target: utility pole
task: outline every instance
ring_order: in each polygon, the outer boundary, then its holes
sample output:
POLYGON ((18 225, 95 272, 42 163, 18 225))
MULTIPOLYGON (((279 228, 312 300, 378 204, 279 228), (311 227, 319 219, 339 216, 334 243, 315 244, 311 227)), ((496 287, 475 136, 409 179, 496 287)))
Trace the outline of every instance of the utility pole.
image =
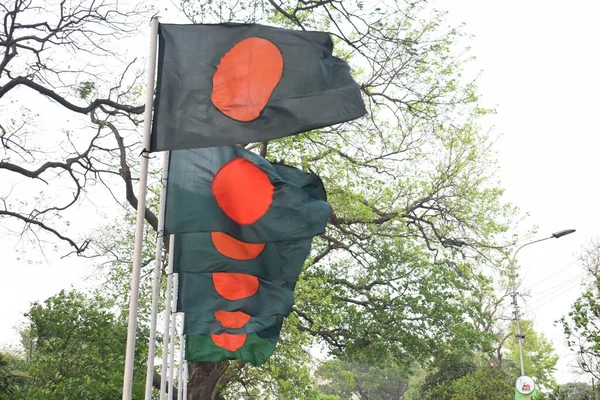
POLYGON ((518 303, 518 294, 516 288, 516 280, 513 276, 512 283, 512 297, 513 299, 512 304, 514 307, 514 320, 516 324, 517 331, 516 336, 518 342, 519 350, 520 362, 520 366, 521 376, 525 375, 524 361, 523 352, 523 344, 522 342, 525 337, 523 334, 521 329, 520 318, 518 303))
POLYGON ((520 318, 517 299, 517 288, 516 281, 517 277, 516 262, 516 256, 521 249, 527 246, 554 238, 557 239, 575 232, 575 229, 568 229, 553 233, 548 237, 543 238, 525 243, 516 250, 511 259, 509 264, 512 284, 512 293, 514 310, 514 314, 517 330, 516 339, 517 337, 519 348, 520 364, 521 376, 525 376, 523 349, 523 342, 524 336, 521 331, 520 318))

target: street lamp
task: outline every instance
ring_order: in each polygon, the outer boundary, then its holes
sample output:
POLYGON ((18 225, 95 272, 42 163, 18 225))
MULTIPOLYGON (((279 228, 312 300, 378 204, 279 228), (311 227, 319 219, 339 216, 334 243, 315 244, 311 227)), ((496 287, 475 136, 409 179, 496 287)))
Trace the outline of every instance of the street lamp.
POLYGON ((557 239, 575 232, 575 229, 568 229, 556 232, 547 237, 529 242, 524 244, 517 249, 513 255, 510 264, 512 279, 512 293, 515 317, 517 328, 517 332, 516 337, 518 341, 520 361, 521 376, 525 376, 523 353, 523 346, 522 341, 524 337, 522 333, 519 318, 519 313, 517 300, 516 275, 516 267, 515 263, 516 257, 519 251, 526 246, 541 242, 546 240, 555 238, 557 239))

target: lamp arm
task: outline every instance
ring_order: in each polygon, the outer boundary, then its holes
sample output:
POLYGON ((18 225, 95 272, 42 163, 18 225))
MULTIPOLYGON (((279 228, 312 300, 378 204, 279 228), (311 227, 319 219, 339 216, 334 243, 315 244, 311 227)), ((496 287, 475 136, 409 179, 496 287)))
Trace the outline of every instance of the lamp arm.
POLYGON ((514 270, 515 265, 514 265, 518 252, 523 248, 530 245, 554 238, 553 236, 548 236, 550 237, 547 237, 528 242, 520 246, 515 252, 512 257, 510 265, 512 270, 514 270))

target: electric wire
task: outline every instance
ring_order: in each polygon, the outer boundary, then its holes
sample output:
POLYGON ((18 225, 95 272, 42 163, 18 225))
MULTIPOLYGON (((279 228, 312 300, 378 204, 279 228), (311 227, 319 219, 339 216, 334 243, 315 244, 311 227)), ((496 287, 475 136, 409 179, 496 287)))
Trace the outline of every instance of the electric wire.
POLYGON ((563 268, 550 275, 543 279, 538 281, 532 285, 525 289, 528 290, 546 281, 556 275, 568 269, 573 265, 579 261, 579 260, 576 259, 563 268))
POLYGON ((537 304, 535 307, 531 308, 531 311, 538 309, 543 306, 563 295, 575 288, 579 283, 580 282, 576 282, 576 283, 571 285, 561 292, 549 298, 544 302, 540 304, 537 304))
POLYGON ((576 281, 581 281, 581 280, 585 275, 585 273, 580 273, 580 274, 560 283, 559 284, 549 288, 544 289, 544 290, 537 293, 533 296, 532 295, 533 302, 536 302, 550 294, 550 295, 556 291, 556 289, 560 289, 566 285, 570 285, 572 283, 576 281))

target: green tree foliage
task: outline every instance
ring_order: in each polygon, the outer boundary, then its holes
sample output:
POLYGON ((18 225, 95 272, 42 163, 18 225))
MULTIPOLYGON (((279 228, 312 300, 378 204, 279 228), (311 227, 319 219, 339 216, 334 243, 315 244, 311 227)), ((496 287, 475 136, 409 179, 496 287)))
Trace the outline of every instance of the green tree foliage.
POLYGON ((505 372, 499 368, 473 361, 455 356, 445 359, 436 370, 428 374, 426 378, 412 387, 406 400, 507 400, 514 398, 514 380, 505 372))
MULTIPOLYGON (((327 232, 315 239, 313 253, 297 285, 295 311, 285 326, 278 352, 289 352, 296 367, 305 361, 304 351, 318 341, 331 355, 359 364, 397 365, 406 370, 415 363, 428 363, 450 352, 473 348, 488 352, 494 335, 490 328, 493 317, 486 305, 494 302, 489 270, 502 267, 506 249, 498 240, 513 219, 514 209, 503 203, 494 173, 494 162, 488 138, 478 130, 477 119, 490 112, 479 105, 474 84, 461 76, 462 64, 469 60, 453 44, 463 33, 445 26, 443 13, 431 12, 426 1, 400 2, 372 9, 357 1, 316 2, 306 9, 292 2, 209 1, 195 0, 183 2, 188 16, 196 22, 250 21, 334 32, 337 53, 350 61, 369 108, 369 116, 346 124, 269 142, 249 146, 272 160, 276 159, 317 172, 323 179, 334 209, 327 232)), ((227 387, 255 391, 267 390, 276 397, 303 391, 309 381, 304 368, 290 369, 280 368, 219 367, 226 372, 217 390, 227 394, 227 387)), ((105 246, 121 272, 112 276, 125 276, 130 256, 121 244, 131 243, 123 239, 118 246, 105 246)), ((206 367, 194 362, 190 371, 206 367)), ((150 263, 142 273, 145 277, 151 268, 150 263)))
MULTIPOLYGON (((24 336, 26 354, 28 379, 26 393, 23 398, 29 400, 79 400, 83 399, 98 400, 113 400, 121 397, 123 368, 127 327, 126 317, 108 301, 98 294, 88 296, 75 291, 61 292, 39 304, 34 304, 26 315, 29 321, 24 336)), ((139 330, 136 351, 134 398, 142 398, 144 390, 145 356, 147 349, 147 339, 143 327, 139 330)))
POLYGON ((509 376, 500 369, 489 366, 485 366, 475 370, 473 373, 466 375, 453 382, 450 387, 451 396, 450 400, 511 400, 514 396, 514 383, 509 376))
POLYGON ((317 388, 324 393, 337 396, 341 399, 350 399, 355 398, 367 400, 395 400, 403 398, 408 386, 407 371, 393 365, 385 367, 345 362, 338 360, 331 360, 323 363, 317 371, 317 377, 319 384, 317 388))
POLYGON ((560 321, 563 327, 568 346, 578 355, 579 368, 583 371, 592 374, 596 379, 600 379, 600 311, 598 305, 600 301, 600 241, 595 239, 580 254, 579 259, 587 274, 582 295, 576 300, 567 316, 563 317, 560 321))
POLYGON ((0 400, 12 400, 19 397, 28 378, 24 370, 24 360, 19 355, 8 352, 0 352, 0 400))
POLYGON ((498 240, 515 212, 501 201, 502 192, 494 177, 494 162, 487 137, 478 130, 477 119, 489 112, 478 104, 475 85, 461 77, 462 65, 468 58, 458 56, 454 43, 461 31, 445 26, 443 14, 431 10, 426 2, 388 2, 375 8, 358 1, 310 2, 310 6, 284 1, 212 1, 189 0, 182 5, 193 22, 254 21, 290 27, 334 31, 337 54, 347 57, 361 86, 370 116, 338 126, 252 146, 271 159, 284 159, 286 163, 312 169, 323 178, 333 210, 327 232, 315 240, 314 251, 297 285, 295 314, 299 330, 324 343, 330 354, 356 363, 396 363, 407 367, 416 362, 425 362, 446 353, 448 348, 488 350, 490 313, 485 307, 492 295, 488 272, 492 266, 502 266, 505 254, 498 240))
MULTIPOLYGON (((553 376, 559 358, 556 354, 550 341, 541 333, 536 332, 533 326, 533 322, 529 320, 520 320, 521 328, 524 335, 523 343, 524 363, 526 374, 534 379, 539 388, 551 389, 556 386, 556 382, 553 376)), ((505 363, 504 366, 510 377, 515 381, 520 374, 519 347, 515 336, 516 330, 516 325, 512 324, 510 331, 511 334, 505 343, 505 347, 508 351, 507 355, 511 362, 505 363)))
POLYGON ((594 394, 591 385, 586 383, 580 382, 571 382, 558 386, 553 393, 548 396, 548 400, 595 400, 594 394))
POLYGON ((467 354, 449 354, 437 360, 435 367, 427 374, 422 383, 418 385, 418 390, 414 391, 410 399, 438 400, 451 400, 454 393, 453 384, 458 380, 475 372, 477 368, 476 364, 473 360, 473 357, 467 354))
MULTIPOLYGON (((270 158, 315 171, 323 178, 333 210, 326 233, 315 239, 314 250, 297 285, 295 309, 282 334, 277 353, 291 356, 284 362, 276 357, 258 370, 236 365, 192 363, 190 373, 202 375, 204 367, 226 372, 217 381, 217 390, 225 394, 228 386, 256 392, 265 391, 277 398, 308 396, 309 369, 305 352, 318 343, 331 355, 359 365, 377 364, 408 369, 416 364, 434 364, 450 352, 462 353, 467 349, 490 350, 492 313, 486 305, 494 303, 490 269, 503 267, 507 249, 502 237, 512 222, 516 210, 503 202, 490 140, 479 130, 478 119, 490 112, 479 103, 475 84, 462 74, 469 55, 455 43, 464 36, 460 28, 446 26, 445 15, 432 9, 427 0, 382 2, 376 6, 361 0, 288 1, 284 0, 182 0, 182 8, 193 22, 261 22, 297 29, 331 30, 338 55, 349 59, 369 110, 369 116, 344 124, 249 147, 270 158)), ((135 69, 119 64, 118 73, 96 74, 85 54, 121 61, 108 39, 121 40, 136 32, 142 14, 136 9, 111 13, 112 4, 86 1, 38 7, 30 2, 17 1, 14 16, 4 18, 12 27, 0 43, 6 51, 0 62, 1 98, 22 85, 51 100, 53 107, 85 117, 95 128, 75 135, 85 146, 76 149, 67 125, 62 136, 48 142, 61 144, 61 152, 41 152, 25 145, 35 141, 23 133, 20 121, 1 123, 12 161, 0 162, 0 167, 26 178, 64 177, 71 192, 64 190, 62 201, 31 204, 10 196, 0 216, 46 231, 79 252, 90 251, 89 240, 77 240, 60 234, 68 228, 47 222, 84 199, 85 187, 104 184, 117 200, 136 205, 133 161, 140 152, 138 130, 142 107, 125 104, 138 97, 135 69), (69 70, 55 69, 50 55, 75 51, 69 70), (36 32, 27 32, 20 21, 41 19, 36 32), (31 42, 49 51, 23 46, 17 53, 15 46, 33 36, 31 42), (116 191, 113 177, 122 180, 125 190, 116 191), (66 94, 62 87, 76 88, 66 94)), ((126 291, 131 252, 124 249, 131 227, 123 226, 125 233, 113 247, 105 241, 99 254, 109 258, 113 272, 108 280, 122 301, 126 291)), ((44 380, 58 392, 63 383, 76 390, 91 388, 74 375, 54 382, 44 364, 58 367, 59 360, 48 351, 40 353, 39 370, 48 372, 44 380)), ((152 255, 151 244, 144 255, 143 288, 147 287, 152 255)), ((150 227, 157 228, 156 214, 149 209, 145 215, 150 227)), ((93 336, 80 335, 80 348, 89 337, 93 348, 100 346, 93 336)), ((111 363, 117 359, 117 343, 110 341, 111 363)), ((147 306, 139 312, 142 320, 148 316, 147 306)), ((123 328, 120 315, 113 330, 123 328)), ((141 304, 149 305, 145 288, 141 304)), ((204 395, 213 393, 215 388, 205 388, 204 395)), ((32 115, 28 126, 36 125, 32 115)))

